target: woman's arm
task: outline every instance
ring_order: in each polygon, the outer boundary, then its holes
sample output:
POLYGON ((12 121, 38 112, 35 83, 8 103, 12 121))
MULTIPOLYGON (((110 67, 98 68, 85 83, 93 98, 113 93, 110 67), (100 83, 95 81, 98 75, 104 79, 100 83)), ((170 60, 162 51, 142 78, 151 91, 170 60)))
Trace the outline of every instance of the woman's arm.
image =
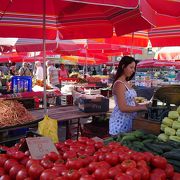
POLYGON ((117 101, 119 109, 123 112, 134 112, 143 110, 147 110, 147 107, 145 105, 141 105, 131 106, 127 105, 125 98, 125 94, 126 88, 124 85, 125 84, 119 83, 117 83, 114 88, 116 96, 117 96, 117 101))

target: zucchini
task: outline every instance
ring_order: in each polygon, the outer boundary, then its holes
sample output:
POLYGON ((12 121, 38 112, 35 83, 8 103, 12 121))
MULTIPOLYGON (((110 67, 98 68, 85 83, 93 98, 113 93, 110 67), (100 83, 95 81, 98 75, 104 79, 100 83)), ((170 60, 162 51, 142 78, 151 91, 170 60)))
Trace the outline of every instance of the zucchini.
POLYGON ((159 154, 163 154, 163 150, 158 147, 157 146, 150 143, 145 143, 144 145, 149 149, 153 151, 155 153, 159 154))
POLYGON ((180 148, 180 143, 170 140, 171 141, 167 141, 166 144, 173 146, 175 148, 180 148))
POLYGON ((174 149, 173 148, 172 146, 165 143, 162 143, 158 142, 160 143, 157 142, 152 144, 155 145, 161 149, 164 151, 162 152, 168 152, 174 149))
POLYGON ((180 167, 180 154, 176 152, 170 151, 171 152, 167 152, 162 155, 168 159, 172 159, 177 160, 179 161, 179 165, 180 167))

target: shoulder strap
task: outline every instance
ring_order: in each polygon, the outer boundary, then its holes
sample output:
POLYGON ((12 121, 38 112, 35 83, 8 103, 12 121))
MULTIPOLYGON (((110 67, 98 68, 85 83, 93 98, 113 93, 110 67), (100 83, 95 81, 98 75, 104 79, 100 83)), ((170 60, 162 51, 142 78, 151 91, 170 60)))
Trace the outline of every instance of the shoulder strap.
POLYGON ((119 82, 123 84, 124 84, 124 85, 128 91, 129 89, 126 84, 122 81, 120 80, 118 80, 114 83, 119 82))

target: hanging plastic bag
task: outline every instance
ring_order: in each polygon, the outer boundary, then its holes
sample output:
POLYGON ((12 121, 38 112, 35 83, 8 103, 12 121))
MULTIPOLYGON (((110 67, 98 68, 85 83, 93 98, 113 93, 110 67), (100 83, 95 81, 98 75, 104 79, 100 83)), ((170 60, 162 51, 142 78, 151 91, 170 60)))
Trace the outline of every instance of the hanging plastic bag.
POLYGON ((58 138, 58 124, 57 120, 51 118, 46 115, 45 115, 44 119, 40 122, 39 121, 38 128, 38 133, 46 137, 47 137, 51 138, 54 143, 57 143, 59 141, 58 138))

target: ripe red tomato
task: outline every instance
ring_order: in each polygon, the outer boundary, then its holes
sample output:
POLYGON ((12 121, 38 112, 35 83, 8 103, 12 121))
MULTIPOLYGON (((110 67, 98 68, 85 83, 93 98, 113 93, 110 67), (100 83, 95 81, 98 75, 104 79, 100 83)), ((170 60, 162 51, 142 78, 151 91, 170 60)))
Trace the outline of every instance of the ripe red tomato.
POLYGON ((129 160, 125 160, 121 163, 121 167, 124 173, 127 169, 132 169, 136 167, 136 162, 134 160, 130 160, 129 158, 129 160))
POLYGON ((115 176, 121 172, 121 169, 115 166, 113 167, 111 167, 108 172, 109 178, 114 179, 115 176))
POLYGON ((70 139, 67 140, 63 143, 68 146, 72 146, 71 145, 74 141, 70 139))
POLYGON ((60 165, 55 165, 52 169, 56 171, 57 172, 59 176, 61 176, 63 171, 67 170, 66 166, 63 164, 58 164, 60 165))
POLYGON ((108 145, 108 147, 112 150, 116 149, 122 146, 118 143, 116 142, 110 142, 108 145))
POLYGON ((15 179, 17 174, 20 170, 24 168, 24 166, 19 164, 12 166, 10 170, 9 171, 9 176, 12 178, 10 179, 15 179))
POLYGON ((24 165, 25 167, 27 162, 28 162, 29 158, 28 157, 24 157, 20 162, 20 164, 24 165))
POLYGON ((150 176, 149 169, 147 168, 141 167, 143 168, 138 168, 138 169, 141 174, 141 179, 144 180, 148 180, 150 176))
POLYGON ((150 166, 148 166, 146 161, 144 160, 138 160, 140 161, 136 162, 136 165, 138 169, 144 168, 148 168, 150 166))
POLYGON ((9 157, 5 154, 0 154, 0 167, 3 167, 5 162, 8 158, 9 157))
POLYGON ((3 180, 11 180, 9 175, 2 175, 0 179, 3 180))
POLYGON ((79 180, 80 176, 79 172, 76 170, 69 170, 69 171, 64 174, 64 175, 67 179, 74 180, 79 180))
POLYGON ((116 175, 114 180, 133 180, 133 178, 132 177, 128 175, 123 173, 120 173, 116 175))
POLYGON ((87 147, 85 150, 85 152, 88 154, 86 155, 90 155, 90 156, 94 154, 95 153, 95 149, 92 145, 91 147, 87 147))
POLYGON ((24 153, 20 151, 15 151, 17 152, 12 153, 11 157, 12 155, 12 158, 19 160, 23 159, 25 156, 25 154, 24 153))
POLYGON ((52 169, 47 169, 43 171, 40 176, 40 180, 54 180, 57 176, 58 178, 58 175, 56 171, 52 169))
POLYGON ((28 172, 29 176, 33 179, 39 179, 39 178, 41 174, 44 170, 44 169, 40 164, 34 163, 36 164, 32 164, 29 168, 28 172))
POLYGON ((145 156, 144 160, 148 162, 152 161, 150 160, 155 156, 150 152, 144 152, 144 158, 145 156))
POLYGON ((58 154, 55 152, 50 152, 48 155, 49 159, 54 162, 59 159, 59 154, 58 154))
POLYGON ((101 180, 99 179, 103 180, 108 178, 109 177, 108 170, 109 169, 102 167, 98 167, 100 168, 97 168, 94 172, 95 179, 101 180))
POLYGON ((33 159, 29 159, 26 164, 26 168, 29 169, 29 167, 33 164, 40 164, 40 161, 38 160, 33 159))
POLYGON ((95 142, 94 140, 90 139, 89 138, 86 142, 86 145, 90 146, 94 146, 95 142))
POLYGON ((84 137, 79 137, 78 140, 80 142, 83 144, 86 144, 86 141, 90 138, 84 137))
POLYGON ((98 162, 98 167, 102 167, 108 169, 111 167, 110 164, 105 161, 100 161, 102 162, 98 162))
POLYGON ((173 177, 174 173, 174 168, 171 164, 167 164, 166 168, 165 169, 166 176, 169 178, 173 177))
POLYGON ((119 152, 119 161, 122 162, 126 160, 129 160, 130 158, 130 154, 129 154, 125 152, 121 152, 120 154, 119 152))
POLYGON ((3 169, 5 168, 0 167, 0 177, 5 174, 6 174, 5 170, 3 169))
POLYGON ((11 168, 12 167, 18 164, 20 164, 14 159, 10 159, 6 160, 4 164, 4 168, 6 172, 10 172, 9 171, 11 168))
POLYGON ((166 179, 166 174, 164 170, 157 168, 158 169, 154 169, 151 174, 150 177, 152 180, 166 180, 167 178, 166 179))
POLYGON ((90 175, 83 175, 85 176, 81 176, 80 179, 81 180, 94 180, 94 178, 90 175))
POLYGON ((59 142, 55 144, 55 145, 58 150, 62 150, 60 149, 65 146, 65 144, 61 142, 59 142))
POLYGON ((42 159, 40 163, 45 169, 49 169, 53 167, 54 164, 51 160, 47 159, 42 159))
POLYGON ((96 142, 94 145, 96 149, 97 150, 103 147, 104 146, 103 142, 96 142))
POLYGON ((66 163, 66 167, 70 169, 76 169, 77 170, 81 168, 82 166, 83 168, 83 164, 81 160, 82 159, 68 159, 68 161, 66 163))
POLYGON ((82 176, 90 174, 88 173, 88 169, 86 168, 80 168, 78 171, 81 177, 82 176))
POLYGON ((119 160, 119 159, 118 155, 111 153, 107 153, 105 159, 105 161, 109 163, 109 164, 113 166, 117 164, 118 164, 119 160))
POLYGON ((64 164, 64 160, 63 159, 59 159, 55 161, 54 164, 55 165, 64 164))
POLYGON ((66 151, 65 153, 64 151, 63 158, 65 160, 77 157, 77 156, 76 152, 72 151, 66 151))
POLYGON ((172 180, 179 180, 180 178, 180 173, 175 172, 172 178, 172 180))
POLYGON ((16 180, 23 180, 28 177, 28 174, 26 169, 22 169, 17 173, 16 178, 16 180))
POLYGON ((126 174, 127 174, 133 177, 133 180, 141 180, 141 174, 139 170, 135 168, 130 168, 132 169, 127 169, 126 174))
POLYGON ((98 162, 91 162, 88 166, 88 171, 89 173, 93 173, 98 166, 98 162))
POLYGON ((167 165, 167 161, 164 157, 158 156, 154 156, 151 161, 152 165, 157 168, 165 169, 167 165))

